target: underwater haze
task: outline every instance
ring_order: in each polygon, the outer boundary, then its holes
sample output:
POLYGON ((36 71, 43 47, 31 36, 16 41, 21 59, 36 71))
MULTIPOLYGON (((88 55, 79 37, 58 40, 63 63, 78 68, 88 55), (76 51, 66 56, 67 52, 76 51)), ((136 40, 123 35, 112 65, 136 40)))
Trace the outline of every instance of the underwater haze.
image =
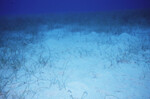
POLYGON ((0 99, 150 99, 150 0, 0 0, 0 99))

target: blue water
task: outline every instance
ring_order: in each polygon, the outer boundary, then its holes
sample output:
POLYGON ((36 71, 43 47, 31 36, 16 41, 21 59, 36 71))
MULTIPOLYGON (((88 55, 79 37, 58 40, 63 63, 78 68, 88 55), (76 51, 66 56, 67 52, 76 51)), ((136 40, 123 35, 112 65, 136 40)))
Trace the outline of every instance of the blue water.
POLYGON ((43 0, 45 1, 35 0, 30 1, 28 0, 1 0, 0 3, 0 74, 0 99, 149 99, 150 97, 150 22, 150 14, 149 8, 150 2, 147 0, 134 0, 130 1, 126 0, 118 0, 114 1, 110 0, 97 0, 89 1, 81 0, 71 1, 67 0, 61 1, 55 0, 43 0))
POLYGON ((150 1, 148 0, 112 0, 62 0, 64 1, 58 0, 22 0, 1 0, 0 3, 0 15, 8 15, 28 14, 32 14, 57 13, 65 13, 88 12, 94 12, 105 11, 128 10, 133 10, 150 9, 150 1))

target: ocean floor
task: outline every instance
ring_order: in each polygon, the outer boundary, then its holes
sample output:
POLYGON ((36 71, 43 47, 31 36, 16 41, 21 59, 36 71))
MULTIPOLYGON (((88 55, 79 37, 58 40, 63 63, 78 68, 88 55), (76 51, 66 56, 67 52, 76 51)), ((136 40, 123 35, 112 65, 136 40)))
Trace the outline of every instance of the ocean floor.
POLYGON ((150 27, 150 22, 148 14, 137 14, 133 13, 117 14, 111 13, 96 13, 79 15, 63 15, 39 16, 35 18, 31 17, 21 17, 1 18, 0 49, 0 99, 150 99, 150 27))

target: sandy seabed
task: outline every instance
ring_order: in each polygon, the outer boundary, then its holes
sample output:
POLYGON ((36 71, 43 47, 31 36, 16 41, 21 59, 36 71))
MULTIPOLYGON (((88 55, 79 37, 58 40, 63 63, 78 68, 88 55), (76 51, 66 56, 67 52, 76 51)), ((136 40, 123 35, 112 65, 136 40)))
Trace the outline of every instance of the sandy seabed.
POLYGON ((146 17, 139 17, 135 20, 131 20, 129 16, 124 17, 125 22, 120 24, 122 17, 114 16, 114 15, 107 18, 102 18, 105 16, 95 16, 90 14, 90 17, 76 16, 75 21, 69 17, 63 17, 60 21, 55 20, 54 21, 55 17, 49 20, 45 17, 46 23, 40 21, 32 22, 30 18, 24 18, 13 21, 11 21, 15 19, 9 19, 8 22, 10 21, 16 25, 14 26, 7 24, 1 28, 0 61, 0 99, 150 99, 150 30, 148 22, 146 17), (22 25, 21 30, 20 27, 16 29, 14 27, 18 25, 22 25), (35 24, 39 22, 43 23, 37 26, 35 24), (23 22, 30 22, 24 26, 23 22), (101 20, 97 20, 98 17, 101 20), (69 20, 67 22, 64 20, 69 20), (79 21, 83 19, 83 21, 79 21))

